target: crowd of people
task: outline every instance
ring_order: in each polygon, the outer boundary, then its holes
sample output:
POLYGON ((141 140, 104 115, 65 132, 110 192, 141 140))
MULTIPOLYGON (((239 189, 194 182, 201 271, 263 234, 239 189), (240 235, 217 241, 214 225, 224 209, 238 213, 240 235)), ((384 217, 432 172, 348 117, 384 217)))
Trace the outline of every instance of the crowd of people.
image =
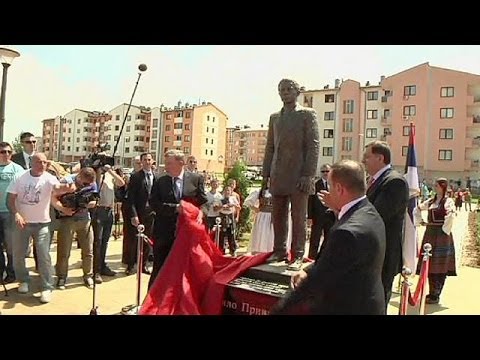
MULTIPOLYGON (((262 186, 243 199, 238 191, 236 179, 230 178, 223 184, 212 174, 198 171, 196 158, 177 150, 167 150, 163 169, 157 169, 151 153, 143 153, 134 163, 134 171, 129 174, 105 164, 79 167, 72 175, 35 150, 36 141, 33 133, 25 132, 20 137, 22 151, 14 154, 10 143, 0 141, 0 270, 3 283, 19 282, 18 292, 25 294, 30 292, 30 277, 24 261, 31 241, 42 290, 40 302, 49 303, 54 289, 66 290, 72 245, 75 239, 81 252, 84 285, 90 289, 103 282, 102 276, 113 277, 118 274, 107 263, 108 245, 114 222, 123 219, 123 260, 126 275, 132 275, 139 269, 150 276, 149 288, 151 288, 171 251, 178 232, 177 220, 187 202, 200 208, 196 221, 204 227, 223 254, 236 258, 238 249, 237 230, 242 207, 254 209, 253 227, 248 252, 252 254, 270 253, 267 263, 287 263, 287 269, 295 271, 292 281, 292 291, 273 308, 272 314, 291 314, 307 307, 312 314, 385 314, 391 295, 394 277, 401 272, 403 230, 410 190, 404 177, 392 168, 390 146, 384 141, 374 141, 366 145, 362 161, 345 160, 320 166, 320 177, 315 177, 319 153, 319 137, 315 110, 300 106, 296 101, 301 89, 295 81, 285 79, 280 82, 278 90, 284 105, 281 111, 271 115, 264 160, 262 186), (148 242, 142 242, 144 256, 141 265, 137 264, 137 229, 142 223, 148 242), (49 250, 56 231, 56 263, 53 269, 49 250), (309 243, 308 256, 304 254, 307 239, 309 243), (305 258, 310 258, 311 264, 305 267, 305 258)), ((435 180, 432 192, 425 181, 420 186, 422 199, 415 212, 415 224, 427 226, 422 243, 428 242, 433 246, 427 303, 437 304, 447 276, 456 276, 455 248, 451 230, 454 213, 462 209, 464 201, 470 212, 472 196, 469 187, 453 189, 445 178, 435 180), (427 222, 421 216, 421 210, 428 210, 427 222)))

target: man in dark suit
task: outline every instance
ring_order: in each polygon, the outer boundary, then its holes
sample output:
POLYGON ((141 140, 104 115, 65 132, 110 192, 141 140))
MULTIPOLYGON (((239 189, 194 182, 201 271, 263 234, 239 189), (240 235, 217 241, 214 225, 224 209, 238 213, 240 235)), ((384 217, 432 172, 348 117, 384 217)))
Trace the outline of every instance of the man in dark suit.
POLYGON ((311 231, 308 257, 311 259, 315 259, 319 250, 320 240, 323 232, 323 241, 320 251, 324 248, 328 239, 328 233, 330 229, 335 221, 335 214, 325 206, 320 200, 316 194, 320 193, 322 190, 329 191, 327 181, 329 172, 331 167, 328 163, 321 166, 321 177, 315 184, 315 195, 310 195, 308 201, 307 221, 309 226, 311 224, 311 231))
POLYGON ((11 160, 21 166, 25 169, 31 169, 31 158, 35 153, 36 145, 36 141, 35 136, 29 132, 25 132, 20 135, 20 140, 23 150, 23 151, 12 155, 11 160))
MULTIPOLYGON (((152 170, 153 156, 149 153, 143 153, 140 158, 142 168, 137 171, 131 176, 128 188, 128 195, 127 200, 129 207, 129 212, 131 215, 131 223, 135 228, 140 224, 145 225, 145 234, 148 238, 152 238, 153 234, 153 226, 155 213, 149 201, 149 197, 151 193, 156 176, 152 170)), ((129 241, 135 241, 134 245, 128 248, 133 249, 129 253, 126 272, 128 275, 135 272, 134 266, 137 256, 137 238, 135 237, 129 241)), ((151 273, 146 266, 150 249, 147 243, 143 241, 143 255, 142 272, 147 274, 151 273)))
MULTIPOLYGON (((152 274, 149 283, 150 288, 169 253, 176 236, 176 228, 178 213, 182 211, 180 203, 180 200, 188 201, 200 208, 203 204, 207 202, 207 198, 204 187, 204 178, 199 174, 184 170, 185 158, 183 152, 176 150, 170 150, 165 153, 165 168, 166 174, 155 180, 149 200, 151 207, 156 212, 154 228, 154 245, 153 249, 154 257, 154 262, 152 274)), ((200 210, 197 222, 203 223, 203 212, 200 210)))
POLYGON ((401 270, 403 264, 402 253, 402 244, 403 224, 409 197, 409 186, 403 176, 391 168, 391 152, 387 143, 382 141, 375 141, 366 145, 363 161, 369 176, 368 183, 367 196, 369 200, 375 207, 381 216, 384 222, 386 231, 386 251, 382 274, 382 280, 385 292, 385 306, 387 307, 390 300, 392 288, 393 279, 401 270))
POLYGON ((328 197, 328 203, 338 214, 338 220, 330 230, 330 238, 323 251, 317 258, 314 264, 295 274, 292 278, 293 291, 273 307, 271 314, 293 314, 297 313, 323 315, 353 314, 358 315, 385 315, 384 293, 381 278, 382 268, 385 252, 385 231, 383 222, 379 214, 365 196, 365 178, 363 165, 353 160, 344 160, 333 165, 328 178, 330 192, 322 195, 328 197))

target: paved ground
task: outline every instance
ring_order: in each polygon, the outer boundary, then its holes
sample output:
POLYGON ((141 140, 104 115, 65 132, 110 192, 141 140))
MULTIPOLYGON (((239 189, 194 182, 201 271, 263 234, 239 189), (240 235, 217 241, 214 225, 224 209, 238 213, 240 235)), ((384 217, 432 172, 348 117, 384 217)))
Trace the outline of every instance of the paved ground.
MULTIPOLYGON (((52 300, 49 304, 41 304, 39 300, 39 276, 33 271, 34 259, 27 259, 27 264, 30 268, 32 277, 31 293, 23 295, 17 293, 17 283, 7 285, 9 297, 5 296, 3 291, 0 292, 0 309, 3 315, 27 314, 42 315, 59 315, 63 314, 88 315, 92 307, 92 290, 86 288, 83 284, 80 257, 80 250, 73 249, 70 260, 70 272, 66 290, 54 290, 52 300)), ((96 303, 99 315, 118 314, 122 307, 135 303, 136 299, 136 275, 126 276, 124 272, 125 268, 121 263, 122 239, 115 240, 112 237, 108 250, 107 261, 112 269, 118 271, 118 275, 113 278, 104 277, 104 283, 96 287, 96 303)), ((439 315, 462 314, 480 314, 480 273, 480 269, 465 267, 459 267, 457 277, 451 277, 447 279, 440 305, 427 305, 427 313, 439 315)), ((461 256, 462 240, 467 227, 467 214, 464 210, 456 218, 453 231, 456 247, 457 256, 461 256)), ((398 313, 399 294, 394 294, 388 309, 388 314, 394 315, 398 313)), ((148 275, 142 275, 142 300, 145 296, 148 279, 148 275)), ((56 247, 52 246, 52 260, 55 264, 56 254, 56 247)), ((415 314, 417 310, 411 307, 409 314, 415 314)), ((420 236, 424 235, 422 228, 420 236)), ((459 258, 456 264, 460 264, 459 258)))

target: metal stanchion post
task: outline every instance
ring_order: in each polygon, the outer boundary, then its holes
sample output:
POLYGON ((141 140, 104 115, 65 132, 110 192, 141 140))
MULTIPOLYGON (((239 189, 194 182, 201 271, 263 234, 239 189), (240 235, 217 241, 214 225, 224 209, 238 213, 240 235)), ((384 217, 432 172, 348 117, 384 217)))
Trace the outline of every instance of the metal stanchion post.
MULTIPOLYGON (((429 243, 425 243, 423 247, 424 252, 422 253, 423 257, 422 259, 423 263, 423 266, 427 266, 429 259, 432 255, 431 253, 432 247, 433 246, 429 243)), ((425 308, 426 294, 425 290, 426 286, 426 284, 427 283, 423 284, 422 294, 421 299, 419 312, 421 316, 425 314, 425 308)), ((427 270, 425 283, 428 281, 428 269, 425 270, 427 270)))
POLYGON ((409 290, 411 284, 409 281, 409 277, 412 273, 412 271, 407 267, 405 266, 402 268, 401 279, 403 278, 403 281, 401 282, 400 301, 399 311, 399 315, 407 315, 407 309, 409 290))
POLYGON ((215 226, 215 243, 218 249, 220 249, 220 241, 221 219, 222 218, 218 217, 215 220, 216 225, 215 226))
POLYGON ((143 246, 144 236, 145 226, 141 224, 137 226, 137 272, 136 277, 137 282, 136 295, 136 303, 133 305, 126 306, 122 309, 121 314, 126 315, 138 315, 140 307, 141 283, 142 270, 143 252, 143 246))

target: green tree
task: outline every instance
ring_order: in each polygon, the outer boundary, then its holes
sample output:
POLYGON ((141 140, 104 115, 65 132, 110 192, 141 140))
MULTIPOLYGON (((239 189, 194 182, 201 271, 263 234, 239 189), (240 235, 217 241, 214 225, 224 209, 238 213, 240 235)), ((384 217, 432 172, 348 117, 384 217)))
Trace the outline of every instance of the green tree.
POLYGON ((15 138, 15 139, 12 143, 13 151, 16 153, 21 153, 23 151, 23 147, 22 147, 20 139, 20 135, 15 138))
MULTIPOLYGON (((236 190, 239 194, 242 201, 246 199, 249 194, 250 181, 246 178, 243 172, 247 169, 243 162, 237 161, 232 168, 229 173, 225 176, 223 186, 227 186, 228 180, 231 179, 235 179, 237 184, 236 190)), ((252 225, 250 219, 250 208, 242 207, 240 214, 239 222, 237 225, 238 235, 239 239, 243 233, 250 232, 252 225)))

